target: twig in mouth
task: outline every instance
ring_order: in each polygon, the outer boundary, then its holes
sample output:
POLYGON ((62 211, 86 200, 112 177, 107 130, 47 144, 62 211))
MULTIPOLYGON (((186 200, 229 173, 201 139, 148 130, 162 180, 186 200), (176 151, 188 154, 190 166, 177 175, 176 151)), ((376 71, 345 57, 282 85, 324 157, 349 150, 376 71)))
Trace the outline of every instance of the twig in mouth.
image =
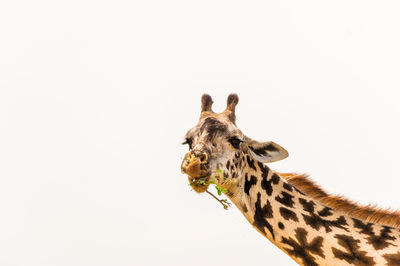
POLYGON ((229 202, 225 199, 221 200, 219 199, 213 194, 207 190, 205 191, 209 194, 219 202, 222 204, 224 209, 226 210, 230 207, 232 203, 229 202))

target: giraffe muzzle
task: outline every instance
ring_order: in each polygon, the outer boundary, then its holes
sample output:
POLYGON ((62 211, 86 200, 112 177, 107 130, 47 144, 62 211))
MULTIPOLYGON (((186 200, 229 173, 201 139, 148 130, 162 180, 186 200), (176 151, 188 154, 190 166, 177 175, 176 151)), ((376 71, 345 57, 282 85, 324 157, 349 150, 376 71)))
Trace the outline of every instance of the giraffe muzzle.
POLYGON ((191 151, 186 154, 181 166, 181 168, 182 172, 194 178, 198 178, 207 176, 209 174, 209 170, 207 169, 208 161, 208 156, 205 152, 197 151, 191 151))

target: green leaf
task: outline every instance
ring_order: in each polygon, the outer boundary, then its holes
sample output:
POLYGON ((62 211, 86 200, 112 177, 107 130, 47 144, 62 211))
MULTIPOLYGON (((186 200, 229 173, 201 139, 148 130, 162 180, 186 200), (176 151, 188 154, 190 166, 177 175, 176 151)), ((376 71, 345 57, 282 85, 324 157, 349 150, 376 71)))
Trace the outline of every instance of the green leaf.
POLYGON ((220 186, 216 186, 216 188, 218 195, 220 195, 221 197, 222 192, 222 188, 220 186))
POLYGON ((223 171, 220 169, 218 169, 217 172, 220 173, 223 171))
POLYGON ((203 180, 198 180, 197 183, 201 185, 207 185, 205 181, 203 180))

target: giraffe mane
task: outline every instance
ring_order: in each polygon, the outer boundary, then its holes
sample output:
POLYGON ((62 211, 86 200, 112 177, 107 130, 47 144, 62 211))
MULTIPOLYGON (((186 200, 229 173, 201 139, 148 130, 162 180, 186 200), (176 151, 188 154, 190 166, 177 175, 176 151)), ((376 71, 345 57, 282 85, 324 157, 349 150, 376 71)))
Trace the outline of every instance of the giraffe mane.
POLYGON ((400 228, 400 211, 395 211, 388 209, 383 209, 371 204, 364 206, 359 204, 342 196, 332 195, 323 190, 320 186, 310 179, 305 174, 285 173, 279 173, 279 175, 293 185, 302 192, 316 200, 322 204, 334 209, 340 211, 353 217, 368 222, 377 223, 393 227, 400 228))

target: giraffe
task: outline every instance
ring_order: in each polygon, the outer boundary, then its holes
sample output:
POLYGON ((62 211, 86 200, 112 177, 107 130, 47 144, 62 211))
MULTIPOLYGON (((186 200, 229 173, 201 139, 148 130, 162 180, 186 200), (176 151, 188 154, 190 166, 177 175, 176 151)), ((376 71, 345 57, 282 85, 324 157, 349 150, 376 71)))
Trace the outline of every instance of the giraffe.
POLYGON ((184 157, 181 167, 182 172, 188 175, 188 179, 195 191, 199 193, 205 192, 212 181, 224 189, 226 195, 243 214, 253 227, 294 260, 301 265, 400 265, 400 213, 388 211, 369 206, 361 206, 354 202, 341 197, 328 194, 305 175, 274 172, 265 163, 277 161, 288 157, 288 152, 281 146, 271 141, 265 142, 256 141, 246 136, 236 125, 235 108, 239 100, 237 94, 230 94, 227 99, 227 106, 224 112, 215 114, 212 110, 213 99, 205 93, 201 100, 201 112, 198 124, 186 133, 184 144, 189 144, 189 151, 184 157))

